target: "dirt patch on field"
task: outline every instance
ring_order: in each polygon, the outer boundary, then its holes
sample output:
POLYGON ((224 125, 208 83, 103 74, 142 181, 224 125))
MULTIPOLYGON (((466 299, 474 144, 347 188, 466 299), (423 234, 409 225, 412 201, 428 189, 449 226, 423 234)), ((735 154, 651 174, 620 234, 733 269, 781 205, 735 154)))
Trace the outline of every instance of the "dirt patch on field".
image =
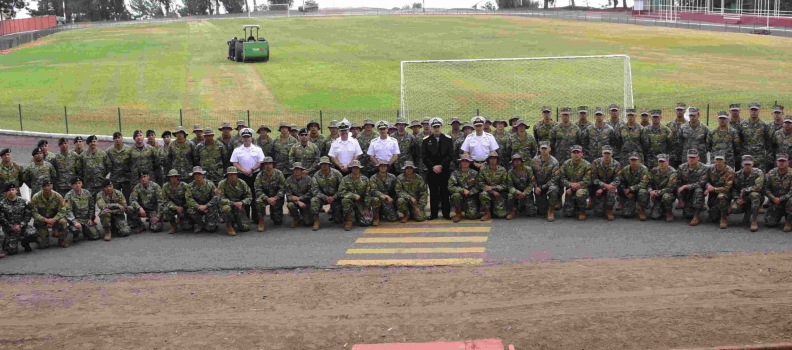
POLYGON ((17 278, 0 281, 0 308, 5 316, 0 321, 3 332, 0 343, 29 348, 54 348, 227 349, 347 349, 358 343, 411 342, 499 338, 519 349, 662 349, 691 346, 767 343, 792 340, 792 253, 767 254, 610 261, 584 261, 455 268, 398 269, 377 268, 321 271, 311 270, 251 272, 220 275, 198 274, 170 274, 115 278, 112 282, 80 281, 46 278, 17 278))

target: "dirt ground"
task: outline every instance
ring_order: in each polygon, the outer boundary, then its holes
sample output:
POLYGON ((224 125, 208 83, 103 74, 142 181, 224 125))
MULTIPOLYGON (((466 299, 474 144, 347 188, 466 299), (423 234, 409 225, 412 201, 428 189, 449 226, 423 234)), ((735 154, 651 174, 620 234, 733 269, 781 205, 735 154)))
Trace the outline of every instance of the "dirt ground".
POLYGON ((773 253, 625 260, 606 260, 448 268, 376 268, 329 270, 250 271, 228 273, 174 274, 104 277, 79 281, 48 277, 8 278, 0 281, 0 348, 18 349, 348 349, 358 343, 420 342, 499 338, 518 349, 654 349, 792 341, 792 253, 773 253))

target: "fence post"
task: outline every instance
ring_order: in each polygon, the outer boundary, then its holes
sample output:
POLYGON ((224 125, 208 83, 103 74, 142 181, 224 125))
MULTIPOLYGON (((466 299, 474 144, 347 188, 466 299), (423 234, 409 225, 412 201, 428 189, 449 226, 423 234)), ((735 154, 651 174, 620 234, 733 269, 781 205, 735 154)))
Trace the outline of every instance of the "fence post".
POLYGON ((320 130, 320 134, 323 134, 324 127, 323 124, 323 117, 322 110, 319 111, 320 130))
POLYGON ((179 126, 183 126, 183 111, 180 107, 180 119, 179 126))
POLYGON ((20 131, 25 131, 23 130, 22 117, 22 111, 21 104, 18 105, 19 117, 20 127, 20 131))
POLYGON ((398 119, 400 115, 400 111, 398 108, 396 111, 396 115, 397 119, 398 119))
POLYGON ((252 126, 250 120, 250 112, 251 111, 247 110, 247 118, 248 126, 252 128, 252 126))
POLYGON ((708 102, 707 107, 707 125, 709 126, 710 110, 710 105, 708 102))
POLYGON ((478 108, 477 109, 476 116, 480 116, 480 112, 478 108))
POLYGON ((64 114, 66 130, 66 134, 69 134, 69 128, 68 119, 67 108, 68 107, 64 106, 64 114))
POLYGON ((560 121, 559 120, 559 109, 557 106, 556 111, 556 122, 560 121))
POLYGON ((120 132, 122 131, 122 127, 121 114, 120 107, 118 107, 118 131, 120 132))

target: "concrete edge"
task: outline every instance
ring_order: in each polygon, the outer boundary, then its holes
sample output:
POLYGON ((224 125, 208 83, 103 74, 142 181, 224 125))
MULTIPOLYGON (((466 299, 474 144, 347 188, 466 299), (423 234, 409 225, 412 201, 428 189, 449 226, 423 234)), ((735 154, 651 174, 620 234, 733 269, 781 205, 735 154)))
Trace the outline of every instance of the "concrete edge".
MULTIPOLYGON (((71 141, 77 136, 82 136, 85 140, 91 134, 74 134, 52 133, 25 131, 19 131, 4 129, 0 129, 0 135, 37 138, 48 139, 58 139, 64 137, 71 141)), ((102 135, 95 135, 99 141, 113 142, 112 136, 102 135)), ((131 137, 124 137, 124 143, 134 143, 134 139, 131 137)), ((162 141, 162 138, 157 138, 156 141, 162 141)))
POLYGON ((792 350, 792 343, 772 343, 770 344, 753 345, 735 346, 720 346, 714 347, 692 348, 686 348, 672 349, 675 350, 792 350))

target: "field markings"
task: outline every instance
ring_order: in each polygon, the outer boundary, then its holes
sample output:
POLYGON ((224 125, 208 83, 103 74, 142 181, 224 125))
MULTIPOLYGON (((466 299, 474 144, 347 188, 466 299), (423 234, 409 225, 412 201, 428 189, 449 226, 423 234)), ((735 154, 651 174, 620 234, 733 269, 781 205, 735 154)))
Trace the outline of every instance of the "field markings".
POLYGON ((486 249, 483 247, 464 247, 462 248, 377 248, 367 249, 363 248, 359 249, 354 248, 347 250, 346 254, 419 254, 442 253, 483 253, 486 249))
POLYGON ((392 227, 390 228, 369 228, 365 230, 364 234, 405 234, 428 233, 488 233, 492 229, 489 227, 421 227, 399 228, 392 227))
POLYGON ((453 258, 447 259, 391 259, 369 260, 339 260, 336 265, 343 266, 432 266, 463 265, 480 265, 484 260, 480 258, 463 258, 459 259, 453 258))

